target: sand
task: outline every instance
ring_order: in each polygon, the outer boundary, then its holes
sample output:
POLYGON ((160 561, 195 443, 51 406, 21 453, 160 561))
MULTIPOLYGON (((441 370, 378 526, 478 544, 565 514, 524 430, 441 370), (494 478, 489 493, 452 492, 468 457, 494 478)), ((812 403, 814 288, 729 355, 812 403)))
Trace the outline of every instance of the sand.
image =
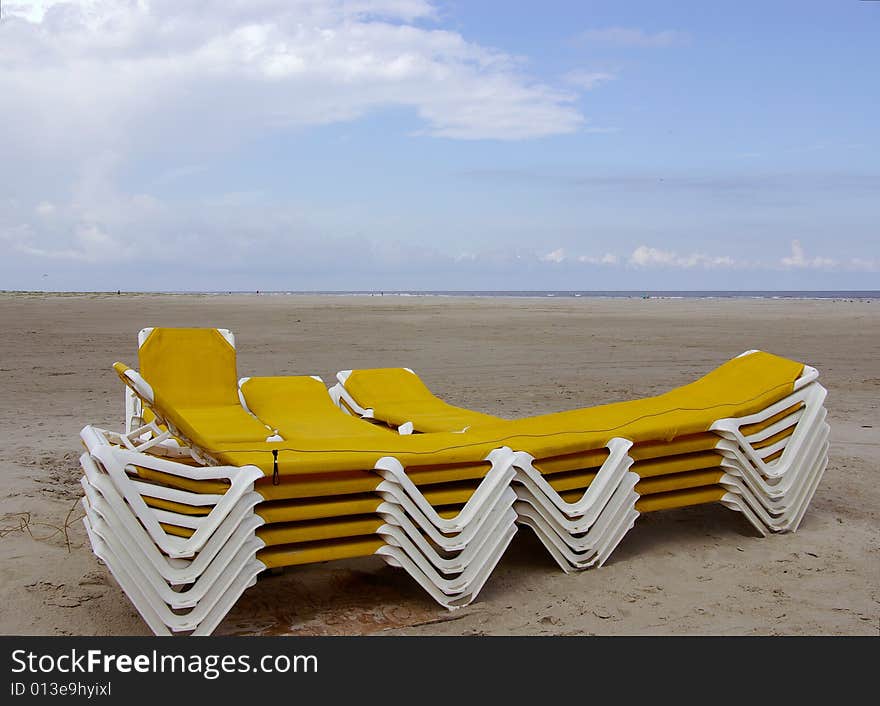
POLYGON ((237 333, 240 374, 318 374, 331 382, 337 369, 409 365, 450 402, 509 417, 634 398, 686 383, 745 349, 758 348, 808 362, 821 370, 833 432, 829 468, 798 533, 761 539, 738 514, 713 504, 641 517, 605 567, 575 575, 563 575, 528 529, 522 529, 475 604, 454 614, 437 607, 406 574, 372 559, 327 563, 268 576, 247 592, 217 632, 223 634, 877 634, 880 627, 880 476, 880 301, 502 299, 498 298, 0 294, 0 439, 0 634, 146 634, 147 628, 88 546, 79 518, 79 430, 86 422, 117 429, 122 423, 122 388, 108 367, 117 358, 135 364, 135 335, 145 325, 224 326, 237 333))

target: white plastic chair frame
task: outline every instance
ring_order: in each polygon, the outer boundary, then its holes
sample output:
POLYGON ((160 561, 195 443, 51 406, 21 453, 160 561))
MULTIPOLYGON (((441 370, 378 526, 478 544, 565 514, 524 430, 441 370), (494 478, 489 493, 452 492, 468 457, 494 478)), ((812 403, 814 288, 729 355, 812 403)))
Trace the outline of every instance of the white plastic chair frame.
POLYGON ((263 519, 253 513, 249 498, 243 498, 235 509, 200 551, 191 559, 172 558, 163 553, 148 534, 106 476, 98 471, 94 461, 85 453, 81 459, 86 475, 81 481, 85 494, 91 505, 116 532, 127 539, 126 546, 137 550, 169 584, 179 586, 195 583, 209 567, 216 557, 225 552, 234 551, 255 536, 255 530, 264 524, 263 519))
POLYGON ((335 404, 348 414, 353 414, 365 419, 370 420, 374 419, 374 410, 371 408, 366 408, 360 405, 352 396, 345 386, 345 383, 353 370, 345 370, 337 373, 336 375, 338 382, 329 389, 329 393, 335 404))
POLYGON ((217 599, 234 583, 237 577, 244 573, 252 579, 255 575, 249 571, 257 566, 254 562, 261 564, 258 573, 267 567, 256 560, 253 542, 245 545, 224 566, 216 562, 194 587, 180 595, 159 576, 148 562, 138 561, 141 557, 128 551, 123 540, 92 506, 87 498, 83 498, 82 503, 93 530, 107 545, 113 553, 116 561, 131 575, 143 579, 140 583, 142 592, 150 601, 153 608, 163 616, 163 622, 170 627, 179 623, 162 613, 160 606, 169 611, 188 609, 186 614, 174 613, 176 618, 185 619, 177 629, 194 629, 213 607, 212 598, 217 599))
MULTIPOLYGON (((418 507, 400 486, 390 481, 381 481, 376 492, 386 500, 375 511, 391 524, 399 526, 417 541, 425 541, 419 530, 427 530, 430 538, 443 550, 449 552, 466 549, 470 541, 479 534, 483 524, 497 507, 509 507, 516 497, 506 484, 491 484, 490 493, 483 493, 481 507, 470 512, 471 520, 458 535, 450 536, 439 533, 422 515, 418 507), (405 513, 407 509, 412 511, 412 518, 405 513), (413 518, 418 521, 418 528, 412 523, 413 518)), ((125 476, 120 480, 118 475, 113 484, 148 528, 162 522, 197 530, 205 525, 206 517, 179 513, 147 506, 141 498, 145 495, 162 498, 195 507, 215 504, 228 496, 195 493, 142 482, 125 476), (131 500, 135 498, 144 504, 140 507, 131 500)), ((107 459, 120 461, 113 458, 114 448, 93 444, 96 458, 102 459, 102 467, 107 459)), ((89 479, 98 474, 97 466, 90 456, 81 462, 89 479)), ((166 533, 160 526, 158 530, 162 534, 166 544, 157 543, 165 552, 167 545, 181 543, 181 538, 166 533)), ((247 495, 247 509, 251 509, 264 499, 256 492, 247 495)), ((148 465, 152 459, 148 458, 126 459, 138 465, 148 465)), ((166 472, 176 470, 170 462, 163 462, 161 469, 166 472)), ((415 487, 422 505, 428 503, 415 487)), ((440 556, 434 553, 439 566, 444 566, 440 556)), ((131 453, 116 448, 115 453, 131 453)), ((468 502, 481 501, 478 496, 468 502)), ((240 512, 234 516, 239 520, 240 512)), ((114 474, 107 474, 112 480, 114 474)))
MULTIPOLYGON (((214 461, 200 450, 181 447, 155 424, 133 426, 143 412, 134 393, 126 406, 126 433, 121 435, 85 427, 82 436, 92 455, 83 454, 86 528, 96 553, 108 566, 154 632, 181 631, 210 632, 264 566, 254 555, 264 544, 254 533, 263 522, 252 510, 260 496, 252 492, 253 481, 263 475, 260 469, 213 466, 194 468, 171 460, 189 455, 208 463, 214 461), (141 482, 128 476, 128 465, 137 465, 194 479, 227 479, 231 489, 222 495, 198 494, 141 482), (147 507, 142 494, 197 506, 212 506, 208 516, 193 516, 147 507), (192 528, 197 533, 187 540, 166 534, 159 521, 192 528), (183 617, 170 610, 192 609, 183 617)), ((534 466, 531 455, 501 447, 487 457, 493 465, 455 518, 442 518, 408 477, 402 465, 392 457, 381 458, 374 469, 383 479, 374 491, 384 499, 376 512, 386 520, 377 532, 387 543, 375 553, 392 565, 402 567, 438 602, 451 609, 473 601, 516 532, 516 521, 533 529, 563 570, 570 571, 603 564, 640 514, 635 510, 637 474, 631 472, 630 441, 614 438, 608 445, 610 454, 578 502, 566 503, 534 466)), ((806 365, 790 396, 753 415, 719 420, 709 428, 720 436, 716 449, 722 454, 725 474, 718 483, 728 491, 719 502, 743 514, 762 533, 796 530, 827 465, 828 433, 824 407, 825 389, 816 383, 817 371, 806 365), (804 406, 755 434, 743 435, 740 428, 769 418, 800 402, 804 406), (758 450, 753 446, 792 426, 792 435, 758 450), (768 463, 765 459, 781 449, 781 457, 768 463)), ((370 417, 344 389, 345 370, 330 393, 337 405, 342 396, 353 412, 370 417)), ((135 373, 129 377, 140 395, 152 400, 152 389, 135 373)), ((141 346, 151 329, 144 329, 138 338, 141 346)))
MULTIPOLYGON (((199 603, 218 581, 237 575, 255 559, 255 554, 265 543, 253 536, 239 547, 221 551, 202 576, 188 590, 174 591, 150 562, 138 561, 137 554, 131 554, 125 539, 130 539, 130 534, 118 537, 112 526, 116 518, 94 491, 87 488, 87 497, 82 501, 94 531, 105 541, 129 574, 141 574, 147 581, 152 591, 144 590, 145 594, 177 609, 195 607, 202 611, 194 616, 201 616, 212 606, 199 603)), ((491 556, 498 540, 515 521, 517 515, 509 506, 504 512, 496 513, 480 539, 472 544, 455 559, 441 559, 430 545, 423 542, 423 553, 413 543, 408 535, 395 525, 385 525, 376 531, 391 544, 404 550, 415 565, 445 594, 463 593, 470 587, 474 575, 479 573, 486 559, 491 556), (459 574, 453 578, 443 578, 424 560, 431 554, 443 562, 442 574, 459 574)), ((199 617, 188 618, 199 623, 199 617)))
POLYGON ((814 459, 830 436, 830 428, 824 421, 816 430, 809 442, 798 449, 799 453, 785 460, 791 469, 774 484, 768 484, 752 466, 743 462, 739 454, 732 452, 724 457, 719 466, 727 472, 740 477, 757 499, 770 511, 790 505, 792 501, 792 495, 803 482, 808 482, 814 459))
POLYGON ((610 453, 599 469, 595 477, 579 500, 574 503, 567 503, 533 464, 536 458, 525 452, 515 452, 514 465, 517 471, 515 480, 525 486, 532 495, 544 497, 550 501, 565 515, 570 518, 577 518, 590 524, 620 483, 634 462, 628 454, 633 442, 622 438, 612 438, 606 446, 610 453))
MULTIPOLYGON (((186 591, 173 591, 162 581, 170 578, 172 583, 192 579, 198 572, 190 569, 185 576, 178 573, 187 562, 180 560, 163 559, 142 529, 140 539, 133 541, 129 528, 140 526, 133 519, 128 523, 115 521, 116 515, 84 478, 87 498, 84 503, 93 529, 113 552, 103 558, 114 563, 114 575, 120 573, 119 566, 128 574, 143 577, 150 586, 141 585, 141 594, 148 598, 151 610, 176 631, 193 629, 212 606, 198 601, 212 594, 212 600, 220 600, 223 595, 214 590, 219 575, 234 576, 251 567, 255 553, 264 543, 253 536, 253 530, 263 522, 260 518, 250 516, 249 539, 235 546, 225 545, 214 562, 207 563, 201 554, 192 563, 208 564, 203 577, 186 591), (158 603, 165 602, 173 608, 197 607, 199 611, 188 614, 186 618, 171 618, 158 603), (129 546, 140 548, 147 561, 139 561, 136 555, 129 556, 129 546), (122 528, 119 541, 113 540, 111 524, 122 528)), ((476 594, 474 582, 484 582, 483 568, 486 561, 496 564, 498 544, 507 538, 516 516, 508 504, 506 511, 491 513, 490 523, 480 540, 471 545, 456 559, 443 559, 443 573, 461 573, 454 579, 443 579, 425 562, 425 558, 395 525, 385 525, 377 532, 407 553, 407 560, 398 561, 422 586, 428 580, 445 595, 452 595, 451 599, 444 598, 439 601, 449 608, 462 602, 460 594, 473 598, 476 594)), ((437 557, 436 552, 424 541, 422 546, 437 557)), ((116 493, 111 484, 110 493, 116 493)), ((381 552, 384 559, 389 553, 381 552)), ((99 482, 107 481, 99 476, 99 482)))
POLYGON ((760 475, 769 480, 780 478, 791 470, 792 460, 799 458, 799 448, 808 442, 817 425, 823 423, 825 414, 824 402, 827 392, 819 383, 811 383, 797 388, 792 394, 757 413, 745 417, 722 419, 711 425, 710 430, 723 438, 716 446, 719 450, 739 456, 744 466, 752 465, 760 475), (765 429, 747 437, 742 434, 741 427, 764 421, 797 403, 803 403, 805 407, 789 416, 797 416, 794 430, 782 445, 775 444, 757 450, 751 445, 757 443, 788 426, 786 418, 767 428, 775 430, 768 434, 765 429), (784 449, 781 457, 774 462, 768 463, 763 459, 780 449, 784 449))
POLYGON ((227 571, 224 579, 212 585, 199 606, 185 615, 175 614, 151 592, 149 584, 136 564, 130 562, 131 572, 117 557, 111 548, 93 529, 89 517, 82 518, 94 552, 104 563, 155 634, 166 635, 172 632, 191 631, 196 635, 208 635, 215 629, 244 591, 255 582, 257 576, 266 566, 256 560, 237 576, 227 571))
POLYGON ((639 512, 633 510, 620 513, 609 517, 608 527, 603 532, 592 551, 581 553, 574 551, 561 535, 548 526, 542 515, 534 511, 534 507, 529 504, 518 506, 519 522, 531 528, 542 542, 552 557, 564 572, 571 573, 603 565, 634 524, 639 512))
POLYGON ((387 545, 378 549, 376 554, 382 556, 389 565, 404 568, 438 603, 451 610, 467 605, 475 599, 509 545, 517 530, 515 525, 510 525, 498 539, 492 551, 488 553, 485 561, 481 568, 474 572, 469 583, 460 593, 449 594, 430 581, 428 577, 421 572, 408 555, 397 547, 391 545, 387 545))
POLYGON ((551 532, 573 550, 582 554, 596 551, 616 519, 623 515, 632 516, 633 521, 640 513, 634 508, 639 496, 634 489, 636 479, 629 478, 616 491, 595 521, 585 530, 581 528, 574 532, 559 524, 559 513, 546 505, 535 503, 533 497, 521 496, 515 506, 519 512, 535 520, 539 518, 545 531, 551 532))
MULTIPOLYGON (((157 619, 173 631, 205 630, 204 623, 216 604, 227 599, 227 592, 217 589, 218 576, 228 576, 227 589, 239 595, 248 582, 234 578, 243 571, 249 577, 265 567, 252 557, 264 543, 253 534, 262 521, 253 514, 253 507, 263 499, 255 492, 242 494, 237 510, 227 514, 226 521, 213 516, 219 503, 228 502, 233 488, 222 495, 194 493, 143 482, 128 475, 128 469, 135 465, 199 480, 229 477, 241 470, 216 466, 196 468, 132 449, 146 446, 150 452, 166 453, 155 444, 146 444, 138 433, 131 436, 131 449, 110 444, 109 435, 88 427, 82 435, 90 452, 82 457, 90 535, 95 549, 124 587, 133 579, 141 583, 137 594, 126 590, 149 624, 154 625, 157 619), (174 557, 192 556, 197 550, 185 544, 192 541, 164 533, 159 521, 203 531, 208 521, 217 526, 191 563, 174 557), (148 507, 141 497, 145 494, 194 506, 214 506, 209 516, 194 516, 148 507), (193 608, 185 617, 169 613, 167 608, 193 608), (191 580, 194 584, 184 591, 173 591, 168 584, 179 586, 191 580), (131 555, 126 549, 131 539, 140 550, 131 555), (232 536, 239 542, 236 546, 223 544, 222 539, 232 536)), ((393 501, 380 504, 380 512, 388 521, 378 532, 390 544, 377 553, 385 560, 403 568, 440 603, 450 609, 473 600, 515 532, 515 514, 510 508, 515 498, 507 477, 498 482, 497 474, 511 474, 509 453, 495 456, 509 467, 496 471, 488 484, 478 489, 458 523, 469 536, 451 538, 436 532, 442 550, 462 549, 459 557, 441 556, 421 534, 402 510, 401 502, 417 507, 398 484, 389 479, 379 482, 381 496, 393 501), (444 573, 459 573, 453 578, 443 578, 432 566, 444 573), (489 525, 481 533, 480 528, 488 519, 489 525)), ((384 475, 395 479, 397 469, 392 468, 384 475)), ((263 475, 255 468, 254 479, 263 475)), ((420 504, 427 501, 418 493, 420 504)), ((410 482, 408 488, 419 492, 410 482)))
MULTIPOLYGON (((193 467, 141 452, 111 446, 97 428, 86 426, 81 433, 81 437, 91 455, 109 477, 118 491, 124 498, 158 547, 170 556, 183 558, 190 557, 200 550, 243 496, 250 493, 254 496, 252 506, 261 501, 262 497, 253 492, 253 484, 256 479, 263 477, 263 472, 255 466, 211 466, 193 467), (138 487, 126 470, 128 466, 139 466, 193 480, 227 480, 231 486, 223 496, 211 496, 219 499, 209 513, 190 520, 194 532, 192 536, 184 538, 168 534, 160 525, 161 512, 148 507, 138 491, 138 487)), ((196 498, 199 494, 189 494, 196 498)))
MULTIPOLYGON (((554 529, 560 536, 579 536, 590 532, 606 511, 607 507, 616 508, 616 503, 620 502, 622 497, 629 497, 639 479, 637 475, 629 472, 602 505, 591 508, 589 516, 573 519, 561 513, 545 496, 533 494, 523 487, 515 488, 519 507, 523 502, 531 505, 554 529)), ((634 509, 635 503, 638 499, 638 493, 630 503, 630 508, 634 509)))
MULTIPOLYGON (((262 521, 251 515, 243 525, 248 529, 235 533, 242 542, 224 545, 212 563, 201 554, 192 562, 164 558, 141 529, 139 538, 132 540, 137 531, 131 532, 131 528, 140 526, 132 517, 128 523, 122 521, 92 486, 84 479, 86 494, 84 501, 96 554, 106 563, 149 623, 157 618, 174 631, 204 630, 203 622, 218 602, 225 600, 227 589, 240 594, 255 575, 265 567, 253 557, 264 543, 252 534, 262 521), (174 591, 165 582, 176 583, 194 578, 196 582, 186 591, 174 591), (127 589, 125 576, 134 577, 140 587, 136 595, 127 589), (186 616, 169 613, 167 606, 176 609, 194 607, 186 616), (192 567, 198 562, 202 564, 201 573, 192 567), (218 589, 218 582, 224 582, 225 588, 218 589), (96 534, 102 543, 94 541, 96 534)), ((470 546, 456 559, 443 559, 443 573, 460 572, 452 580, 441 577, 397 525, 385 525, 379 531, 392 548, 383 547, 377 554, 403 568, 439 602, 449 609, 470 602, 483 584, 515 531, 515 514, 509 506, 504 512, 490 514, 490 524, 480 539, 470 546)), ((115 493, 115 488, 99 475, 97 479, 115 493)), ((124 517, 126 507, 117 494, 116 498, 124 517)))

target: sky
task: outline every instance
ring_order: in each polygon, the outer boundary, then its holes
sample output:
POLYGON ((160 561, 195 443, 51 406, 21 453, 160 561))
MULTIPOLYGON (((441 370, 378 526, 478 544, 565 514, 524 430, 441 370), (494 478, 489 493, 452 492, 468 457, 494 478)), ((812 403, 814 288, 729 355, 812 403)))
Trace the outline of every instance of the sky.
POLYGON ((0 290, 631 290, 880 289, 880 3, 845 0, 756 2, 508 2, 481 0, 111 0, 3 0, 0 21, 0 290))

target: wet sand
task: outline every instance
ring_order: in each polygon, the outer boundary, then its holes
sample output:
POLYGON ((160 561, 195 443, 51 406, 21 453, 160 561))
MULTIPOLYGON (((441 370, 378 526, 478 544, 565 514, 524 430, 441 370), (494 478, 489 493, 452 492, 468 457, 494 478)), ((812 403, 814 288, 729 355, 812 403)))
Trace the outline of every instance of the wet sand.
POLYGON ((604 568, 566 576, 527 529, 522 529, 474 605, 451 614, 439 607, 405 574, 373 559, 334 562, 271 574, 247 591, 217 632, 221 634, 829 634, 877 634, 880 629, 880 393, 880 301, 504 299, 499 298, 0 294, 0 439, 0 588, 5 602, 0 618, 2 634, 145 634, 148 629, 89 548, 79 518, 79 430, 86 422, 117 429, 122 423, 122 390, 109 365, 117 359, 136 364, 136 331, 145 326, 223 326, 237 333, 240 375, 317 374, 332 382, 337 369, 401 365, 415 369, 436 393, 452 402, 509 418, 654 394, 690 381, 742 351, 756 347, 817 366, 827 389, 832 438, 830 465, 798 533, 760 539, 739 515, 714 504, 642 516, 604 568))

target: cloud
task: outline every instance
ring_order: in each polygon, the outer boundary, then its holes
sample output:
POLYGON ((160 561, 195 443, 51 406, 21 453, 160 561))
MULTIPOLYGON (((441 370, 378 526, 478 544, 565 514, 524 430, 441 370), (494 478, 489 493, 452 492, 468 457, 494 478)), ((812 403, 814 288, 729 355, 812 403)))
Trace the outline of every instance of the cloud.
POLYGON ((590 71, 583 69, 577 69, 568 72, 563 77, 566 82, 584 90, 590 90, 600 85, 616 79, 616 74, 603 71, 590 71))
POLYGON ((581 41, 627 47, 654 48, 663 48, 668 47, 686 42, 689 38, 686 33, 673 30, 650 32, 638 28, 616 27, 588 29, 578 36, 581 41))
POLYGON ((564 262, 567 258, 565 251, 561 247, 544 255, 539 258, 542 262, 546 262, 558 264, 564 262))
POLYGON ((586 264, 599 265, 617 265, 621 259, 616 255, 611 253, 607 253, 599 257, 584 255, 579 256, 577 259, 578 262, 586 264))
POLYGON ((620 261, 619 257, 615 254, 609 253, 599 256, 585 255, 581 255, 574 257, 570 257, 563 248, 559 248, 537 257, 538 261, 545 263, 560 264, 566 262, 573 262, 590 265, 617 265, 620 261))
POLYGON ((847 264, 849 269, 857 271, 872 272, 880 272, 880 259, 856 258, 851 258, 847 264))
POLYGON ((424 124, 420 134, 457 139, 517 140, 575 132, 583 121, 571 92, 534 80, 523 71, 523 60, 470 41, 457 32, 424 26, 438 17, 434 6, 421 0, 380 0, 376 2, 240 0, 225 3, 223 12, 206 13, 196 0, 125 2, 114 0, 75 1, 6 6, 0 32, 0 87, 2 95, 14 97, 17 109, 4 115, 5 129, 15 134, 32 132, 36 123, 50 140, 82 140, 177 137, 219 140, 276 127, 292 128, 351 121, 385 107, 410 108, 424 124))
POLYGON ((48 248, 34 245, 33 232, 27 227, 21 227, 17 230, 0 231, 0 239, 7 241, 14 250, 22 254, 44 259, 57 260, 94 264, 127 261, 136 254, 133 245, 122 242, 109 234, 97 224, 79 224, 73 228, 73 236, 71 246, 63 248, 48 248))
POLYGON ((458 140, 521 140, 574 132, 583 125, 574 90, 537 81, 527 73, 525 60, 471 41, 455 31, 442 29, 435 6, 423 0, 229 0, 208 13, 197 0, 42 0, 38 2, 4 2, 0 34, 0 99, 3 109, 0 149, 7 172, 18 177, 0 184, 0 201, 16 195, 16 204, 0 214, 0 237, 13 251, 32 258, 83 263, 135 260, 135 247, 166 263, 210 250, 218 261, 253 261, 282 252, 298 253, 297 244, 321 252, 320 238, 346 238, 338 220, 318 226, 306 215, 307 207, 266 202, 259 194, 172 198, 165 203, 147 191, 172 192, 179 186, 211 181, 211 160, 271 135, 354 121, 384 110, 407 110, 422 136, 458 140))
POLYGON ((562 247, 537 256, 537 262, 556 265, 568 262, 597 266, 619 266, 625 264, 632 268, 643 269, 654 268, 687 269, 699 268, 708 269, 746 267, 761 268, 761 263, 745 263, 727 255, 710 255, 702 253, 694 253, 682 255, 672 251, 641 245, 633 250, 630 256, 624 261, 618 255, 608 252, 601 256, 591 255, 570 256, 562 247))
MULTIPOLYGON (((449 246, 429 210, 405 209, 404 198, 353 194, 348 183, 313 189, 298 203, 296 183, 311 178, 314 156, 284 151, 287 162, 267 165, 262 155, 275 138, 392 112, 396 118, 380 126, 447 140, 523 140, 545 136, 614 130, 587 125, 577 106, 579 94, 615 79, 614 72, 578 69, 554 81, 537 80, 527 60, 472 41, 445 26, 436 6, 422 0, 225 0, 209 12, 197 0, 22 0, 4 3, 0 30, 0 155, 9 178, 0 183, 0 240, 6 253, 4 276, 29 268, 70 274, 73 286, 93 286, 93 273, 144 272, 145 282, 187 282, 207 271, 223 284, 231 271, 259 287, 267 271, 291 289, 308 275, 317 283, 344 271, 400 278, 402 273, 450 273, 470 273, 475 283, 489 270, 509 286, 508 272, 538 273, 552 286, 590 266, 603 266, 601 274, 647 279, 675 268, 802 269, 801 278, 811 282, 815 269, 879 271, 873 245, 830 259, 791 252, 784 265, 777 251, 765 264, 698 252, 688 255, 681 234, 630 250, 659 231, 646 216, 633 226, 598 220, 589 227, 610 229, 586 255, 569 239, 547 244, 546 232, 567 233, 565 218, 522 224, 521 212, 458 213, 449 246)), ((872 196, 880 182, 877 174, 770 174, 576 173, 539 165, 531 168, 472 170, 471 177, 564 189, 612 205, 616 196, 710 195, 738 202, 808 190, 872 196)), ((614 28, 587 32, 584 40, 631 46, 668 46, 687 39, 682 33, 614 28)), ((813 230, 790 230, 808 238, 813 230)))
POLYGON ((786 269, 810 269, 824 271, 854 271, 873 272, 880 271, 880 261, 874 259, 854 258, 839 261, 832 258, 820 256, 812 257, 807 256, 799 240, 792 240, 791 245, 791 254, 777 261, 745 260, 728 255, 713 255, 697 252, 683 255, 674 251, 641 245, 634 250, 626 262, 629 266, 640 269, 655 268, 684 269, 733 269, 759 271, 786 269))
POLYGON ((810 258, 806 257, 805 252, 799 240, 791 240, 791 254, 782 258, 780 262, 784 268, 803 268, 826 269, 834 267, 838 264, 834 259, 819 257, 810 258))
POLYGON ((44 217, 50 217, 55 214, 56 209, 54 205, 50 202, 46 201, 41 201, 37 206, 35 210, 38 215, 44 217))
POLYGON ((674 252, 641 245, 634 250, 627 261, 632 266, 639 268, 679 268, 688 269, 697 267, 708 268, 729 268, 737 265, 736 260, 729 256, 714 256, 701 253, 694 253, 687 255, 680 255, 674 252))

